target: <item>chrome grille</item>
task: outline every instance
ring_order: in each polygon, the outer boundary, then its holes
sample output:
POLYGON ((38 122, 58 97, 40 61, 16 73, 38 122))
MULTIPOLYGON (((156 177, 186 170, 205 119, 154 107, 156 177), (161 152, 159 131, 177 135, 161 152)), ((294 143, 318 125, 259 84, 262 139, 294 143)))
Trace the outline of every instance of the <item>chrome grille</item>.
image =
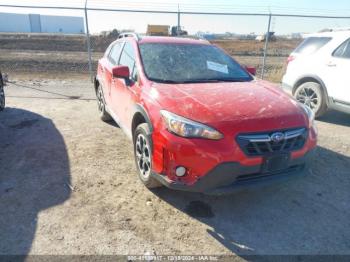
POLYGON ((251 156, 259 156, 268 154, 273 153, 285 152, 289 152, 301 149, 304 145, 307 138, 307 128, 299 128, 297 129, 278 131, 274 131, 262 133, 246 134, 239 135, 237 138, 237 142, 246 155, 251 156))

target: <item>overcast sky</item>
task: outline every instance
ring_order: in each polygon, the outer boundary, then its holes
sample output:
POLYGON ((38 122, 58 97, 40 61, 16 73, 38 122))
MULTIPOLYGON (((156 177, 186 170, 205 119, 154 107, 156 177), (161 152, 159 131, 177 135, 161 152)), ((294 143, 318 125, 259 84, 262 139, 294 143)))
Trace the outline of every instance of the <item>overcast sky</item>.
MULTIPOLYGON (((253 0, 220 0, 216 1, 200 0, 176 1, 172 0, 164 1, 156 0, 144 1, 146 0, 126 1, 102 0, 89 0, 88 6, 94 8, 104 8, 142 10, 165 10, 176 11, 179 5, 180 10, 188 11, 221 12, 264 13, 301 14, 320 15, 343 16, 350 16, 350 1, 348 0, 272 0, 259 1, 253 0)), ((254 32, 258 34, 265 32, 267 25, 267 17, 251 16, 220 16, 198 15, 181 15, 181 25, 192 34, 198 31, 221 33, 225 32, 248 33, 254 32)), ((160 24, 173 25, 177 24, 177 15, 173 14, 152 14, 134 13, 89 11, 89 25, 91 32, 96 33, 103 31, 110 30, 114 28, 121 29, 132 29, 142 33, 146 32, 147 24, 160 24)), ((343 27, 350 27, 350 19, 331 19, 287 18, 275 17, 272 21, 272 29, 278 34, 287 34, 293 32, 311 32, 318 31, 324 28, 343 27)), ((46 0, 37 1, 31 0, 1 0, 1 4, 24 5, 42 5, 49 6, 82 7, 85 1, 81 0, 60 1, 46 0)), ((83 11, 37 9, 0 7, 0 12, 23 13, 35 13, 55 15, 80 16, 84 16, 83 11)))

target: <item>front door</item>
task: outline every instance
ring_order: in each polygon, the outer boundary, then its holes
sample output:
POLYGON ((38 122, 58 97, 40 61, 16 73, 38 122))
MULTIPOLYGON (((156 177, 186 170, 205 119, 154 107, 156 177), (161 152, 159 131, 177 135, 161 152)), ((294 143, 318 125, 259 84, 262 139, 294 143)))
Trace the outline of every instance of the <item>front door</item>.
POLYGON ((350 83, 348 75, 350 71, 350 39, 341 44, 333 53, 331 57, 327 60, 325 65, 326 69, 323 77, 325 84, 327 87, 328 95, 336 100, 348 103, 350 103, 350 83))
POLYGON ((126 42, 121 53, 119 61, 119 65, 128 66, 130 73, 130 79, 126 80, 118 78, 114 78, 112 81, 111 90, 111 98, 113 109, 119 118, 120 124, 125 131, 130 132, 131 130, 131 124, 132 112, 136 94, 139 90, 137 82, 137 73, 135 58, 135 52, 134 48, 130 42, 126 42))

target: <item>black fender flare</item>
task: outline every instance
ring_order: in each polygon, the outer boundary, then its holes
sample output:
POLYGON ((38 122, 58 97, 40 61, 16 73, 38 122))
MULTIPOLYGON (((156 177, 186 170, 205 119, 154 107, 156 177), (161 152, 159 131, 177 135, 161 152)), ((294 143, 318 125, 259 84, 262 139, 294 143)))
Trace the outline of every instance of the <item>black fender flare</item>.
POLYGON ((138 114, 141 114, 145 120, 149 127, 152 134, 153 130, 153 125, 149 116, 147 112, 143 106, 139 104, 136 104, 133 109, 133 114, 131 130, 133 132, 136 127, 134 124, 136 118, 138 114))

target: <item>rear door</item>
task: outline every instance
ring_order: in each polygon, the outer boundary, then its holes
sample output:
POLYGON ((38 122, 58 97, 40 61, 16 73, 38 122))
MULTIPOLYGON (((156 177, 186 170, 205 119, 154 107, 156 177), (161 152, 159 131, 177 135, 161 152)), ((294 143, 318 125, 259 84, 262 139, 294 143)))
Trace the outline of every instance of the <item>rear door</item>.
POLYGON ((327 69, 325 73, 322 77, 327 87, 328 94, 335 99, 342 102, 350 103, 350 83, 348 75, 350 71, 350 38, 349 38, 336 48, 329 59, 326 63, 327 69))
POLYGON ((137 80, 137 74, 136 61, 135 50, 132 44, 127 41, 124 46, 119 59, 119 65, 128 66, 130 73, 130 79, 126 80, 119 78, 114 78, 112 82, 111 95, 113 109, 118 116, 120 123, 127 133, 131 130, 131 121, 133 105, 135 104, 136 95, 139 90, 137 80))
POLYGON ((109 62, 108 57, 112 47, 113 47, 113 44, 111 44, 106 50, 104 56, 99 60, 98 65, 97 72, 97 76, 98 80, 102 87, 104 95, 105 95, 105 100, 107 100, 106 94, 107 95, 108 93, 108 83, 106 77, 106 72, 105 74, 106 69, 108 66, 109 62))
MULTIPOLYGON (((108 98, 109 102, 113 102, 111 100, 111 90, 114 79, 113 78, 112 71, 113 67, 117 66, 119 63, 120 53, 122 48, 124 44, 123 42, 116 42, 112 47, 108 56, 108 61, 107 65, 105 69, 105 77, 106 85, 107 89, 105 94, 108 98)), ((108 106, 113 110, 113 105, 109 104, 108 106)))

